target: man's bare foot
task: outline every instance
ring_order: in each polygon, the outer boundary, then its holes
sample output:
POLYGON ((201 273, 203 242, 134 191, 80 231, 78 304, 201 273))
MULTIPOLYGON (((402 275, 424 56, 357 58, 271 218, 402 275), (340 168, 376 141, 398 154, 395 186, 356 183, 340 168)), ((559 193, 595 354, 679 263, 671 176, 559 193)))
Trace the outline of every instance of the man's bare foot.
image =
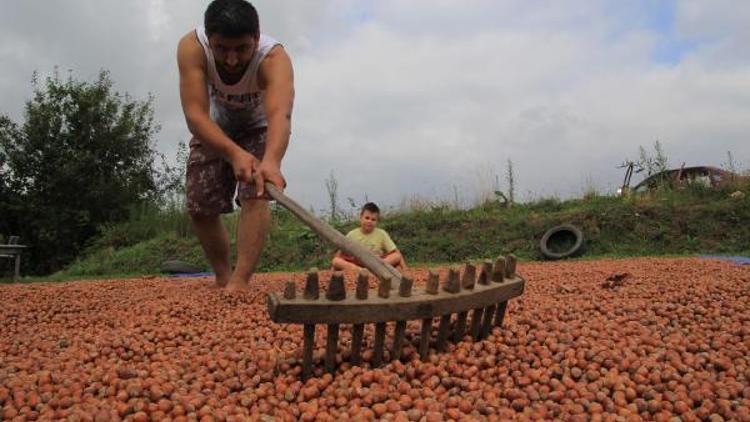
POLYGON ((229 280, 228 279, 216 277, 215 282, 215 283, 210 285, 208 289, 216 290, 225 288, 227 285, 229 280))
POLYGON ((231 280, 226 286, 226 290, 229 292, 241 292, 248 291, 250 290, 250 286, 248 282, 239 281, 231 280))

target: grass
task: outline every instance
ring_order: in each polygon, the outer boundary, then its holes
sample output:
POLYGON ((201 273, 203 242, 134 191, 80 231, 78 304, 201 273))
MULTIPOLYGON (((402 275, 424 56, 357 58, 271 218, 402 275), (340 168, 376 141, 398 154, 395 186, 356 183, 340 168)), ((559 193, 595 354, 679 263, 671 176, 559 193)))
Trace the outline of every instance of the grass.
MULTIPOLYGON (((728 190, 711 190, 698 187, 676 190, 665 190, 646 195, 626 197, 604 196, 589 193, 583 198, 561 201, 553 197, 506 208, 491 200, 467 210, 455 209, 445 204, 422 204, 414 209, 402 209, 386 212, 381 219, 381 227, 387 230, 405 254, 410 266, 441 265, 494 257, 501 253, 513 253, 523 260, 541 260, 538 243, 546 229, 569 222, 583 229, 587 243, 586 255, 578 259, 613 258, 652 255, 682 256, 700 254, 750 255, 750 208, 750 190, 744 185, 745 198, 730 198, 728 190)), ((143 207, 133 213, 131 220, 121 225, 104 228, 100 237, 69 267, 53 276, 38 278, 44 281, 131 276, 158 274, 161 262, 168 259, 179 259, 209 268, 185 215, 177 207, 165 210, 143 207)), ((259 271, 297 271, 312 267, 327 268, 334 250, 286 210, 277 206, 272 209, 273 226, 259 265, 259 271)), ((238 214, 223 217, 233 245, 238 214)), ((334 222, 334 227, 343 233, 357 226, 357 220, 334 222)))

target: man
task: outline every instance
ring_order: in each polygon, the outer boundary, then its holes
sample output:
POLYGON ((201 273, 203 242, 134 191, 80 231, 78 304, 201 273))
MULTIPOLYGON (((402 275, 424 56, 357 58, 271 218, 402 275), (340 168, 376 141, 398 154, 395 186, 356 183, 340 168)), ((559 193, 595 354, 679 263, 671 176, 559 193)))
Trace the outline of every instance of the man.
POLYGON ((216 275, 216 286, 234 290, 247 289, 268 233, 271 217, 263 182, 268 181, 283 189, 286 184, 280 168, 289 141, 294 92, 292 64, 289 57, 281 45, 272 38, 260 33, 258 14, 254 7, 246 0, 213 0, 205 11, 204 24, 182 37, 178 45, 177 56, 180 78, 181 101, 188 127, 192 134, 186 180, 186 207, 205 254, 216 275), (237 232, 237 261, 233 271, 230 264, 228 236, 219 214, 232 212, 235 189, 241 210, 237 232))
MULTIPOLYGON (((379 219, 380 211, 377 205, 371 202, 367 202, 363 207, 360 213, 360 227, 352 230, 347 234, 347 237, 362 244, 375 254, 381 257, 383 261, 400 270, 406 269, 405 259, 392 240, 386 231, 376 227, 379 219)), ((335 270, 358 270, 362 267, 362 263, 355 258, 347 255, 341 251, 337 251, 332 261, 332 265, 335 270)))

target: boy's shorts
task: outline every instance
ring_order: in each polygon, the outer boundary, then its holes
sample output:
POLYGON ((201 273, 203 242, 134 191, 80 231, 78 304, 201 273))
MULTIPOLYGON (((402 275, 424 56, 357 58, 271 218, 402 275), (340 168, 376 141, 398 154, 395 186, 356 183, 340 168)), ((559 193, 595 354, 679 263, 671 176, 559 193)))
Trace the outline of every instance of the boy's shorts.
MULTIPOLYGON (((196 138, 192 138, 189 145, 190 150, 186 168, 186 211, 191 215, 209 216, 232 212, 236 191, 236 202, 239 206, 241 199, 264 199, 256 197, 256 189, 254 184, 242 182, 238 183, 234 175, 232 166, 215 150, 203 144, 196 138)), ((249 130, 244 133, 242 139, 234 139, 242 148, 255 156, 258 160, 262 160, 265 151, 266 135, 266 127, 249 130)))
MULTIPOLYGON (((340 257, 346 261, 354 264, 360 267, 364 267, 364 264, 356 258, 348 255, 342 251, 340 255, 340 257)), ((380 257, 382 259, 396 252, 397 249, 395 249, 385 254, 381 254, 380 257)))

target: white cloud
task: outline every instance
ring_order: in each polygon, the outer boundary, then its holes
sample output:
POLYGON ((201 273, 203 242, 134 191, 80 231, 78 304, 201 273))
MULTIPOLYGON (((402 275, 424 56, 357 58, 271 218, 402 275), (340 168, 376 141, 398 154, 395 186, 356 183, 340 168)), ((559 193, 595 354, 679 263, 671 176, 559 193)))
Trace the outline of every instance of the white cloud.
MULTIPOLYGON (((502 179, 507 158, 515 163, 519 195, 579 194, 588 182, 611 192, 623 178, 616 166, 627 157, 635 158, 640 144, 647 147, 660 138, 673 164, 720 164, 730 149, 739 162, 749 163, 750 61, 746 47, 750 39, 750 6, 728 0, 724 7, 700 1, 675 1, 674 25, 657 25, 652 1, 592 1, 544 2, 480 0, 470 1, 276 1, 256 1, 264 31, 283 41, 294 61, 297 93, 292 140, 283 169, 290 183, 289 193, 305 205, 326 206, 325 180, 333 169, 343 196, 395 204, 405 197, 451 196, 456 185, 468 201, 492 182, 491 169, 502 179), (658 49, 672 46, 675 60, 666 64, 653 60, 658 49)), ((30 95, 29 81, 32 70, 49 71, 53 65, 74 69, 76 77, 91 78, 102 67, 110 69, 117 88, 141 98, 151 91, 156 97, 157 118, 163 124, 159 147, 170 156, 177 141, 188 137, 179 104, 174 53, 177 39, 201 21, 205 3, 160 0, 128 2, 82 0, 63 3, 13 0, 6 3, 0 21, 0 64, 4 71, 0 112, 19 117, 23 100, 30 95)))

